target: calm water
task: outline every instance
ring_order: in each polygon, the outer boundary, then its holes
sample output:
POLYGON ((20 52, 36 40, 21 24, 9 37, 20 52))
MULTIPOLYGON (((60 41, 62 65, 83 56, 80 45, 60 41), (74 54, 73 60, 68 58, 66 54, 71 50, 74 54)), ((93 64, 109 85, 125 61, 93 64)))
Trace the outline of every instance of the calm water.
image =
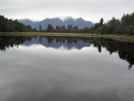
POLYGON ((134 101, 134 65, 133 67, 134 61, 134 44, 127 43, 109 40, 93 38, 89 39, 71 38, 53 37, 0 37, 0 101, 134 101))

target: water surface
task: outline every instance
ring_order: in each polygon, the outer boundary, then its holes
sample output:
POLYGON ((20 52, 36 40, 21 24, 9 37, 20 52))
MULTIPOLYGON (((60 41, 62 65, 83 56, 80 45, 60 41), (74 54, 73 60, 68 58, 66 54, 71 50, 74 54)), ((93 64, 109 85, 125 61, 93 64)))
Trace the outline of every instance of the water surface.
POLYGON ((134 74, 133 67, 134 61, 134 44, 130 43, 120 42, 111 40, 96 38, 85 39, 79 38, 74 38, 52 37, 0 37, 0 101, 134 101, 134 74))

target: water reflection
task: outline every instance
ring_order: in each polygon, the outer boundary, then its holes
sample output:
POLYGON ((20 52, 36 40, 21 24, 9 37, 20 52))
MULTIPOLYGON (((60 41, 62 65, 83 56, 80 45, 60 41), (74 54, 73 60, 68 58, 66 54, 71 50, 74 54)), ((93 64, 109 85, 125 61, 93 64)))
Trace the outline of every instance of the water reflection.
POLYGON ((106 48, 107 50, 110 54, 114 53, 118 53, 119 57, 123 60, 126 60, 129 64, 128 69, 131 69, 134 64, 134 44, 125 42, 115 41, 106 39, 94 38, 87 38, 89 39, 83 38, 85 39, 79 38, 74 38, 52 37, 13 37, 9 36, 11 37, 0 37, 0 50, 6 51, 5 50, 8 48, 20 45, 31 46, 29 45, 38 44, 45 46, 43 47, 48 47, 57 49, 62 47, 66 49, 70 50, 74 48, 77 49, 81 49, 85 47, 90 47, 90 45, 94 45, 94 47, 98 48, 98 52, 100 52, 101 54, 102 48, 106 48))
POLYGON ((0 101, 134 101, 134 74, 133 70, 129 71, 126 68, 129 62, 129 70, 134 63, 134 45, 130 43, 121 42, 104 39, 94 38, 89 39, 75 38, 51 37, 0 37, 0 97, 0 101))

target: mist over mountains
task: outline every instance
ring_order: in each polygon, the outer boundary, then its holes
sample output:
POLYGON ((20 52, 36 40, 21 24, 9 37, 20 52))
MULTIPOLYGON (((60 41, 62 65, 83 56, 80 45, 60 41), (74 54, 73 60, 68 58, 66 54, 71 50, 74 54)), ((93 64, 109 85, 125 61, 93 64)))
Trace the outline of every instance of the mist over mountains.
POLYGON ((68 26, 74 27, 80 29, 89 28, 93 26, 94 25, 93 22, 84 20, 85 19, 79 18, 75 19, 71 17, 69 17, 64 19, 56 18, 47 18, 41 21, 33 21, 29 19, 23 19, 19 20, 19 22, 24 24, 25 25, 30 26, 35 29, 39 30, 40 26, 41 26, 43 30, 44 28, 44 30, 48 28, 48 25, 52 25, 53 28, 60 27, 65 27, 67 29, 70 27, 68 26))

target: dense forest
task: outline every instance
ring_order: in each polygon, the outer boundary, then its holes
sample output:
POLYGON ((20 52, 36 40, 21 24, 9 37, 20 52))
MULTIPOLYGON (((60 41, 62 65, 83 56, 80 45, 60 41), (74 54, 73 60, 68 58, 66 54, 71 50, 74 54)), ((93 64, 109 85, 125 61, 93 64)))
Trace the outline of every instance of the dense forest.
POLYGON ((105 24, 103 18, 101 18, 100 22, 96 24, 95 25, 95 26, 90 29, 89 28, 89 32, 104 34, 127 34, 134 35, 134 13, 130 14, 131 15, 127 14, 125 15, 119 20, 113 17, 111 20, 106 23, 105 24))
POLYGON ((14 20, 8 19, 3 16, 0 15, 0 32, 20 32, 33 31, 33 30, 30 26, 26 26, 20 23, 16 20, 14 20))
MULTIPOLYGON (((104 19, 102 18, 101 18, 99 23, 97 23, 92 27, 90 28, 80 29, 76 26, 77 27, 72 27, 72 25, 69 25, 67 30, 65 27, 66 26, 59 27, 58 25, 55 29, 51 24, 49 24, 47 29, 45 30, 42 29, 42 26, 40 26, 38 31, 41 32, 63 32, 70 33, 68 32, 74 33, 72 32, 79 33, 90 33, 94 34, 92 33, 99 34, 119 34, 134 35, 134 13, 130 14, 123 15, 123 16, 120 20, 113 17, 111 20, 106 23, 104 23, 104 19)), ((31 28, 30 26, 26 26, 21 23, 20 23, 16 20, 12 20, 8 19, 3 16, 0 16, 0 32, 21 32, 36 31, 36 30, 31 28)))

